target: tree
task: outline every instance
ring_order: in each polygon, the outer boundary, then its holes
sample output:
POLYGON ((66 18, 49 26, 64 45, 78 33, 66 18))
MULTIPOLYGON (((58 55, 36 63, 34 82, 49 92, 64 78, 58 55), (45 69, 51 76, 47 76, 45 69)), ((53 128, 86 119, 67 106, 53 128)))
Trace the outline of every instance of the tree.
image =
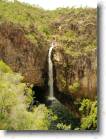
POLYGON ((81 117, 82 115, 81 120, 81 124, 80 128, 83 129, 96 129, 97 127, 97 100, 93 101, 92 101, 89 99, 83 99, 81 103, 81 108, 80 106, 79 110, 81 113, 81 117))
POLYGON ((19 130, 48 130, 52 121, 53 119, 54 121, 54 115, 51 110, 48 109, 45 105, 33 106, 32 111, 29 111, 28 109, 33 99, 32 96, 33 93, 31 88, 28 88, 26 84, 21 81, 23 81, 23 77, 19 74, 18 73, 14 73, 3 61, 0 61, 0 129, 19 130))

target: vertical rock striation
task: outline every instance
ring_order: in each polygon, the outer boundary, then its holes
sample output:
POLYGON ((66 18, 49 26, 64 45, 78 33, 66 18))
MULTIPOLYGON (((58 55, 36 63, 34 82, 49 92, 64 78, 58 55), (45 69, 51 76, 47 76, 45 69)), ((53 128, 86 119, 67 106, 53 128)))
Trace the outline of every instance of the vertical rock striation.
POLYGON ((3 22, 5 23, 0 24, 0 59, 1 59, 9 65, 13 70, 13 71, 23 73, 21 74, 25 77, 25 81, 31 83, 32 83, 38 86, 44 86, 45 84, 45 80, 47 80, 47 69, 44 67, 47 67, 46 63, 47 59, 48 51, 48 43, 42 34, 37 31, 37 29, 32 26, 28 28, 25 28, 19 25, 18 25, 11 23, 7 22, 9 23, 3 22), (33 34, 33 40, 29 39, 29 35, 30 35, 33 34))

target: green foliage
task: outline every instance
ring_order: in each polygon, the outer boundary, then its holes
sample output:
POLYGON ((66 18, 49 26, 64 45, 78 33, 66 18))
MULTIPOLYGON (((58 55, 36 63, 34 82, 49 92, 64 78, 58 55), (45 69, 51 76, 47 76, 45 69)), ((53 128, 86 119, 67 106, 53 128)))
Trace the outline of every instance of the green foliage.
POLYGON ((39 36, 37 32, 37 34, 31 33, 34 31, 29 31, 29 27, 33 26, 35 31, 36 29, 42 34, 44 34, 45 38, 46 39, 50 41, 53 37, 55 34, 57 40, 63 49, 65 54, 75 58, 77 58, 83 55, 85 55, 92 52, 96 47, 96 9, 88 8, 76 8, 78 9, 72 8, 58 8, 55 10, 49 11, 48 9, 47 11, 37 6, 33 5, 33 6, 23 3, 16 1, 14 3, 8 2, 1 0, 0 3, 0 21, 3 22, 11 22, 22 26, 27 29, 29 33, 28 33, 24 36, 33 43, 38 43, 39 46, 41 46, 42 40, 41 41, 42 36, 39 36), (61 26, 61 31, 59 31, 59 26, 61 26), (39 40, 39 42, 37 38, 34 38, 38 36, 39 40))
POLYGON ((79 88, 80 90, 80 86, 79 82, 76 82, 71 85, 69 87, 70 92, 73 93, 78 92, 79 88))
POLYGON ((4 123, 4 128, 3 127, 3 123, 2 126, 2 128, 0 126, 0 129, 9 128, 8 127, 8 123, 9 122, 8 116, 10 117, 11 115, 12 109, 17 106, 23 104, 24 107, 27 108, 29 103, 31 103, 32 99, 31 94, 32 96, 32 92, 30 92, 30 95, 28 90, 26 84, 21 82, 23 78, 20 74, 14 73, 12 71, 2 60, 0 63, 0 118, 1 124, 3 120, 4 122, 6 118, 6 122, 7 120, 8 122, 4 123), (23 94, 26 94, 24 93, 28 94, 27 96, 23 94), (7 127, 6 126, 7 124, 7 127))
POLYGON ((49 128, 52 121, 53 120, 54 122, 55 118, 54 115, 51 110, 47 109, 48 108, 44 106, 46 105, 39 105, 38 107, 34 109, 34 113, 36 118, 35 120, 36 124, 38 130, 48 130, 48 128, 49 128))
POLYGON ((32 6, 24 3, 19 3, 21 2, 15 1, 14 3, 8 2, 6 2, 2 0, 0 2, 0 15, 1 21, 10 21, 16 24, 19 24, 23 26, 28 27, 33 24, 34 25, 36 26, 37 25, 40 30, 41 25, 41 23, 43 27, 43 24, 46 25, 46 22, 44 18, 45 17, 47 13, 41 8, 36 6, 32 6))
POLYGON ((82 116, 81 121, 81 129, 96 129, 97 127, 97 100, 93 101, 92 101, 89 99, 83 99, 81 103, 81 107, 79 108, 79 112, 80 111, 82 116))
POLYGON ((78 51, 71 49, 73 48, 66 48, 68 47, 64 48, 64 50, 65 54, 70 56, 76 58, 80 57, 82 53, 81 52, 77 50, 78 51))
POLYGON ((55 117, 51 110, 47 109, 48 108, 44 105, 40 105, 37 107, 33 107, 33 109, 32 111, 28 111, 28 109, 33 100, 32 95, 32 89, 28 87, 27 86, 26 84, 22 82, 23 77, 19 74, 18 73, 10 72, 11 71, 10 69, 5 63, 1 62, 0 67, 0 129, 19 130, 47 130, 50 126, 51 122, 55 119, 55 117), (10 70, 7 70, 8 69, 10 70))
POLYGON ((27 34, 25 37, 33 43, 37 43, 37 41, 34 36, 33 34, 27 34))
POLYGON ((24 109, 23 110, 20 106, 20 110, 18 107, 16 111, 14 110, 12 114, 12 116, 10 120, 12 121, 11 126, 12 129, 15 130, 48 130, 49 127, 52 119, 53 114, 52 113, 52 112, 47 109, 48 108, 44 106, 46 105, 40 105, 36 107, 34 107, 32 112, 29 112, 24 109))
POLYGON ((70 130, 71 129, 71 125, 66 125, 62 123, 58 123, 57 125, 57 129, 60 130, 70 130))
POLYGON ((34 114, 25 110, 25 109, 20 108, 20 110, 18 109, 14 110, 10 118, 9 117, 10 122, 11 120, 10 129, 15 130, 31 130, 36 129, 36 126, 34 114))
POLYGON ((0 61, 0 71, 5 72, 5 73, 10 72, 11 73, 12 72, 11 68, 7 65, 1 60, 0 61))
POLYGON ((65 88, 66 84, 66 82, 62 77, 61 80, 60 80, 63 88, 65 88))

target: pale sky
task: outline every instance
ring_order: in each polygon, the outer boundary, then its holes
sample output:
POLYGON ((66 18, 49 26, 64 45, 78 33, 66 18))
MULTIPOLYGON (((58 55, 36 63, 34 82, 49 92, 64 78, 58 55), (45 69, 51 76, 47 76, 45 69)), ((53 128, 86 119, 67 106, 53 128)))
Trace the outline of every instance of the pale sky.
POLYGON ((20 0, 18 1, 32 4, 39 5, 39 6, 44 8, 45 9, 49 9, 50 10, 55 9, 59 7, 73 7, 71 6, 78 7, 82 7, 80 6, 84 7, 88 6, 86 7, 92 7, 96 8, 97 6, 97 0, 20 0))

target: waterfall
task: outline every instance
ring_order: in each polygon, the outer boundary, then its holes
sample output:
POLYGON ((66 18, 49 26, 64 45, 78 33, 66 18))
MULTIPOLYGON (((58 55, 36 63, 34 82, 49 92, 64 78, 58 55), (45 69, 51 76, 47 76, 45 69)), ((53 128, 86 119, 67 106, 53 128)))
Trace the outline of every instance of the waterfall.
POLYGON ((53 64, 51 58, 52 51, 54 47, 54 45, 52 42, 50 49, 49 48, 48 59, 48 70, 49 74, 48 72, 49 76, 49 100, 54 100, 55 98, 54 97, 53 84, 53 64))

